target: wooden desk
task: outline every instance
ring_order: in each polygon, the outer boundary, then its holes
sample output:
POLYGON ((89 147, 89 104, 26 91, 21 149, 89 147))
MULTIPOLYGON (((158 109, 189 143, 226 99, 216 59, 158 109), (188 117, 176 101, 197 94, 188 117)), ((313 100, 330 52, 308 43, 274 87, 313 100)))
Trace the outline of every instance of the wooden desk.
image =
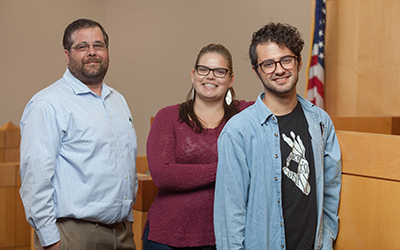
POLYGON ((398 239, 400 232, 400 216, 398 210, 400 206, 400 136, 367 133, 363 133, 344 131, 336 131, 341 148, 342 156, 342 187, 339 211, 339 232, 334 250, 353 250, 400 249, 400 242, 398 239))

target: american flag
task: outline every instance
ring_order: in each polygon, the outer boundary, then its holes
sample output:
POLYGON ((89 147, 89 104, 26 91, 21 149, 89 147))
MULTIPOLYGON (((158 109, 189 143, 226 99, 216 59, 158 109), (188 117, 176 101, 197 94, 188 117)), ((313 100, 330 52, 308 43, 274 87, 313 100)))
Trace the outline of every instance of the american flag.
POLYGON ((311 53, 310 61, 308 71, 308 77, 307 90, 306 95, 307 99, 319 107, 324 108, 324 47, 325 21, 326 23, 326 0, 316 0, 315 17, 314 22, 313 43, 311 53))

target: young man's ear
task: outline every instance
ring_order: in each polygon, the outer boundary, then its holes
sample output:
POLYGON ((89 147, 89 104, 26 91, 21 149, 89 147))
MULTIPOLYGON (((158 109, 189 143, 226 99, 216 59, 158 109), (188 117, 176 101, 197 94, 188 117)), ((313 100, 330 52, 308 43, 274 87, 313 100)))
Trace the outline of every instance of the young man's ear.
POLYGON ((258 66, 257 68, 254 66, 252 66, 252 69, 255 75, 259 80, 260 78, 260 77, 257 70, 258 66))
POLYGON ((303 61, 302 62, 302 57, 300 56, 298 60, 298 66, 299 64, 298 69, 298 71, 300 71, 302 67, 303 61))

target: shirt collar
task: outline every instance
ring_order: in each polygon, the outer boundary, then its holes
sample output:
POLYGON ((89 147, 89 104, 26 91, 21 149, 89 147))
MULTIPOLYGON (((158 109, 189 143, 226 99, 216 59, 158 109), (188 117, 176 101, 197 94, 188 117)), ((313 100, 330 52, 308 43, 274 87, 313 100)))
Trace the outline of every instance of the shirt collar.
POLYGON ((255 107, 256 107, 259 120, 260 124, 262 124, 266 123, 266 122, 270 116, 273 116, 273 114, 269 109, 264 103, 263 100, 265 98, 265 94, 263 91, 258 97, 255 103, 255 107))
MULTIPOLYGON (((69 68, 67 68, 63 76, 64 80, 70 85, 76 95, 92 93, 94 94, 90 89, 90 88, 75 77, 73 76, 69 70, 69 68)), ((104 99, 105 98, 111 93, 113 89, 109 87, 103 82, 102 85, 101 95, 104 99)))
MULTIPOLYGON (((265 94, 263 91, 258 97, 255 103, 258 112, 257 112, 260 124, 263 124, 267 122, 267 121, 273 114, 269 109, 264 103, 263 100, 265 98, 265 94)), ((301 96, 297 94, 297 98, 303 108, 303 110, 312 111, 314 107, 314 105, 310 102, 301 96)))

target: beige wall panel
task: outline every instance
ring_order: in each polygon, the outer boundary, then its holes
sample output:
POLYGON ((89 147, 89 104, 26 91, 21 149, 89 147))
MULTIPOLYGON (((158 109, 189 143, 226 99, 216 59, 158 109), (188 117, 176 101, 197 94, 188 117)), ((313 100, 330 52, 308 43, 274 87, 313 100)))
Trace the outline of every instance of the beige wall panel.
POLYGON ((326 56, 325 59, 327 66, 338 64, 345 65, 354 65, 357 61, 358 31, 359 22, 358 18, 359 14, 359 7, 360 1, 328 1, 326 3, 327 13, 326 22, 325 51, 326 56))
MULTIPOLYGON (((154 116, 163 107, 183 102, 191 86, 190 73, 200 48, 210 43, 223 43, 233 54, 235 80, 234 85, 238 99, 254 100, 263 89, 262 84, 253 74, 248 57, 248 50, 252 33, 270 21, 290 23, 296 26, 303 35, 305 42, 305 46, 302 54, 304 65, 308 64, 310 29, 310 2, 297 0, 277 1, 241 0, 229 1, 218 1, 206 0, 199 5, 198 1, 177 0, 173 1, 69 0, 67 4, 63 1, 33 0, 19 0, 17 1, 0 1, 0 28, 2 36, 1 44, 4 49, 1 57, 6 59, 0 62, 0 124, 11 121, 18 126, 24 108, 32 96, 61 77, 66 67, 64 53, 61 42, 64 29, 71 21, 82 17, 97 20, 104 26, 110 36, 110 67, 105 82, 123 94, 131 110, 138 137, 138 155, 146 155, 145 147, 150 126, 149 117, 154 116), (203 14, 199 10, 200 6, 208 6, 203 14)), ((304 96, 306 66, 299 74, 298 93, 304 96)))
POLYGON ((15 246, 15 216, 16 212, 15 203, 15 195, 16 191, 15 187, 0 187, 0 244, 0 248, 11 247, 15 246))
POLYGON ((329 67, 330 70, 326 72, 326 79, 329 79, 329 83, 326 84, 325 89, 325 105, 326 109, 332 117, 339 114, 343 116, 354 116, 357 112, 357 97, 358 85, 353 83, 357 83, 358 75, 353 73, 357 70, 355 64, 351 65, 342 65, 336 64, 329 67))
POLYGON ((355 176, 343 175, 342 180, 341 204, 339 208, 339 232, 335 248, 335 250, 357 250, 361 249, 366 250, 386 249, 384 250, 400 249, 400 241, 398 240, 400 219, 398 213, 398 209, 393 209, 400 206, 400 183, 396 181, 388 181, 370 178, 366 178, 355 176))
POLYGON ((400 116, 400 107, 398 99, 400 92, 400 70, 400 47, 395 45, 400 44, 400 16, 399 12, 400 6, 400 0, 362 0, 358 1, 327 1, 326 56, 326 109, 330 115, 351 116, 400 116), (349 66, 352 70, 346 70, 349 66))
POLYGON ((400 92, 400 74, 398 74, 400 68, 400 64, 396 65, 390 65, 381 63, 379 64, 370 64, 360 63, 359 66, 358 88, 357 99, 357 115, 362 116, 366 115, 373 116, 400 116, 400 104, 399 100, 400 92))
POLYGON ((398 45, 400 41, 400 30, 398 27, 400 23, 399 14, 400 1, 392 0, 387 0, 383 1, 377 0, 371 0, 363 4, 360 4, 360 11, 365 14, 360 16, 360 21, 363 25, 359 27, 360 31, 359 48, 358 52, 359 56, 359 76, 358 111, 357 115, 370 115, 374 116, 383 115, 400 115, 400 108, 398 97, 400 94, 400 86, 399 82, 400 78, 399 70, 400 66, 400 49, 398 45))
POLYGON ((328 13, 327 18, 325 44, 325 69, 325 107, 330 115, 346 115, 350 116, 357 114, 357 84, 358 80, 357 69, 357 50, 358 28, 354 28, 358 26, 358 11, 358 1, 327 1, 326 5, 328 13))

